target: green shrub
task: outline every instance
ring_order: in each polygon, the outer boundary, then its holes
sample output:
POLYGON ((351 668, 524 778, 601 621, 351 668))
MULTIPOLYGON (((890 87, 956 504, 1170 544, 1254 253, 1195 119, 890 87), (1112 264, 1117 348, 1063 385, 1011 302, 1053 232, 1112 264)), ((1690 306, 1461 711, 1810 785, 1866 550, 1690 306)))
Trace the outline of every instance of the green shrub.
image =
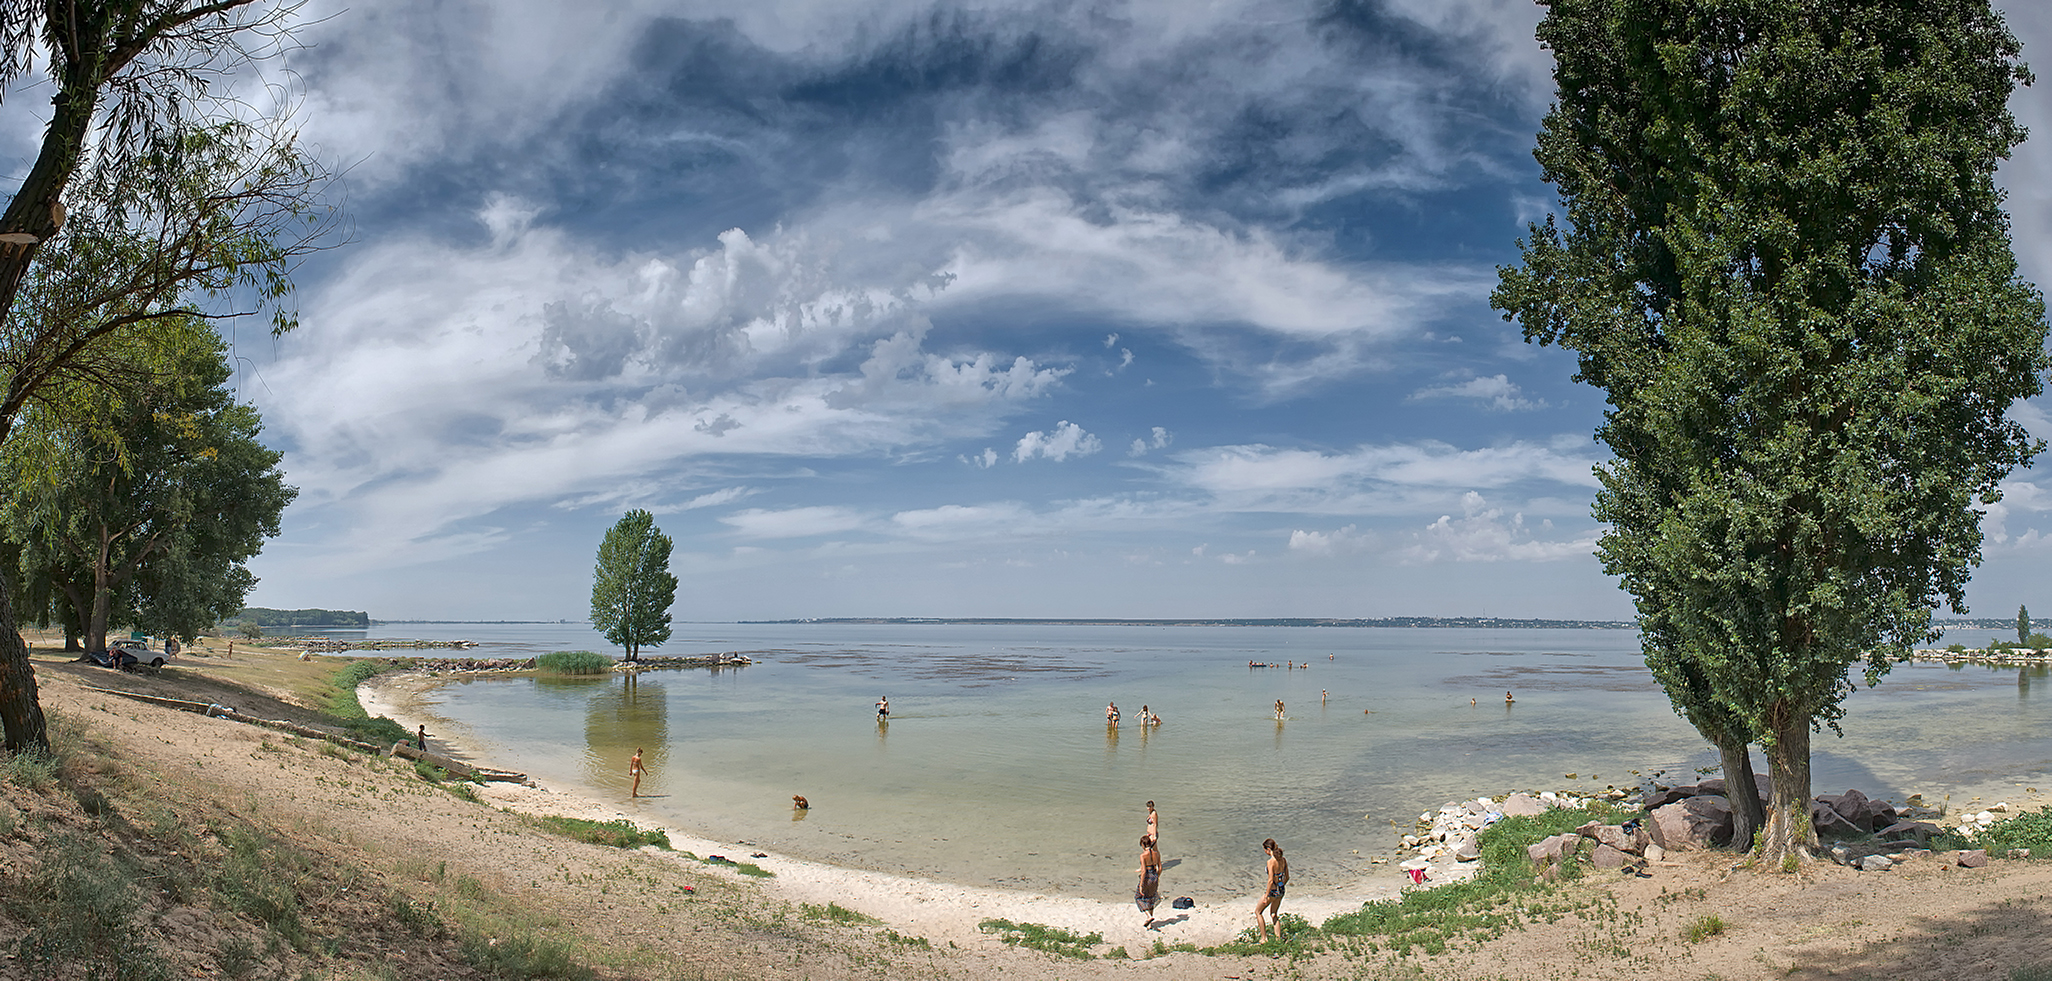
POLYGON ((660 829, 644 830, 624 819, 607 822, 576 818, 553 816, 541 816, 531 819, 539 826, 554 833, 589 843, 621 848, 636 848, 652 845, 664 850, 673 850, 666 833, 660 829))
POLYGON ((2052 857, 2052 805, 2035 812, 2025 812, 1992 825, 1975 839, 1978 846, 1986 849, 1993 856, 2002 856, 2010 849, 2029 848, 2033 857, 2052 857))
POLYGON ((1103 943, 1102 934, 1079 935, 1064 929, 1033 923, 1020 924, 1004 919, 986 919, 979 923, 980 932, 1000 934, 998 939, 1005 944, 1038 950, 1059 956, 1085 960, 1093 959, 1091 948, 1103 943))
POLYGON ((564 675, 598 675, 611 673, 614 666, 613 660, 608 656, 588 651, 559 651, 542 654, 536 660, 536 669, 544 673, 564 675))
POLYGON ((56 781, 59 771, 59 759, 53 754, 34 747, 11 755, 0 750, 0 779, 26 788, 41 789, 56 781))
POLYGON ((1706 914, 1688 925, 1683 932, 1683 937, 1690 942, 1695 943, 1724 933, 1728 927, 1727 923, 1715 914, 1706 914))
POLYGON ((393 743, 412 740, 415 734, 382 715, 371 719, 356 696, 356 687, 376 675, 401 668, 402 664, 386 659, 368 658, 354 661, 340 668, 330 682, 333 690, 324 708, 352 738, 379 746, 388 746, 393 743))

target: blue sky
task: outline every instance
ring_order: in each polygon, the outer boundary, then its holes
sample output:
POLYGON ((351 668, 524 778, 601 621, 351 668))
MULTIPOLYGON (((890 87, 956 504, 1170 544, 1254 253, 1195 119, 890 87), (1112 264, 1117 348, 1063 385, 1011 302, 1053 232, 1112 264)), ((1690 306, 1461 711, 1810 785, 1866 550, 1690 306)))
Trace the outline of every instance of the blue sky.
MULTIPOLYGON (((626 508, 647 507, 676 542, 680 620, 832 616, 1322 616, 1477 615, 1627 618, 1631 605, 1590 557, 1599 393, 1570 384, 1571 356, 1530 347, 1486 305, 1496 268, 1553 200, 1529 153, 1551 91, 1550 62, 1532 39, 1538 8, 1510 0, 950 3, 818 0, 581 5, 506 1, 350 5, 322 2, 296 56, 304 138, 341 164, 354 241, 301 271, 302 328, 280 340, 240 327, 241 393, 259 406, 300 497, 255 569, 254 605, 366 609, 379 618, 582 618, 598 539, 626 508)), ((2052 468, 2019 475, 1988 520, 1988 560, 1972 592, 1978 615, 2013 613, 2052 568, 2052 468)), ((2033 143, 2005 171, 2026 276, 2052 283, 2052 155, 2033 143)), ((2005 4, 2030 57, 2052 48, 2052 15, 2018 1, 2005 4)), ((2033 131, 2052 134, 2044 91, 2014 103, 2033 131)), ((2039 435, 2052 436, 2042 402, 2018 410, 2039 435)))

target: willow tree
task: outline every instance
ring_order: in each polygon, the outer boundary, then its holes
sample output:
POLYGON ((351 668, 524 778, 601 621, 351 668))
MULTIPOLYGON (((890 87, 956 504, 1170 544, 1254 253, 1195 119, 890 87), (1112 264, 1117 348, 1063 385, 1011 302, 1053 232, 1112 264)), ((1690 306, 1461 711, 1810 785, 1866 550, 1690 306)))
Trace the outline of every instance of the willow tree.
POLYGON ((655 526, 652 513, 637 508, 628 512, 606 533, 598 552, 590 610, 590 622, 608 641, 622 647, 627 661, 637 661, 641 648, 659 646, 671 636, 671 610, 678 580, 668 569, 673 541, 655 526))
POLYGON ((1980 556, 1979 506, 1998 501, 1998 481, 2042 449, 2004 412, 2040 390, 2047 327, 2041 294, 2018 276, 1994 169, 2025 135, 2005 106, 2015 85, 2030 83, 2016 40, 1984 0, 1550 0, 1538 37, 1555 55, 1556 96, 1535 153, 1568 218, 1532 226, 1520 266, 1503 268, 1492 303, 1522 325, 1526 340, 1575 350, 1579 379, 1603 390, 1609 406, 1597 435, 1611 450, 1593 512, 1607 527, 1597 554, 1637 602, 1648 660, 1679 710, 1725 750, 1734 738, 1761 742, 1773 776, 1762 854, 1784 865, 1815 847, 1809 814, 1811 733, 1839 723, 1856 664, 1870 686, 1914 645, 1935 637, 1931 611, 1941 601, 1964 613, 1964 587, 1980 556))
MULTIPOLYGON (((297 258, 328 237, 317 196, 325 175, 297 149, 287 120, 236 96, 235 73, 278 54, 298 3, 277 0, 0 0, 0 107, 16 112, 26 94, 49 109, 39 149, 0 214, 0 444, 28 405, 75 409, 52 395, 68 380, 116 379, 130 373, 106 346, 123 335, 154 331, 178 318, 215 318, 272 309, 274 331, 291 328, 289 274, 297 258)), ((10 577, 0 570, 0 720, 6 751, 47 747, 47 733, 26 648, 19 637, 10 577)), ((252 78, 242 91, 261 88, 252 78)))

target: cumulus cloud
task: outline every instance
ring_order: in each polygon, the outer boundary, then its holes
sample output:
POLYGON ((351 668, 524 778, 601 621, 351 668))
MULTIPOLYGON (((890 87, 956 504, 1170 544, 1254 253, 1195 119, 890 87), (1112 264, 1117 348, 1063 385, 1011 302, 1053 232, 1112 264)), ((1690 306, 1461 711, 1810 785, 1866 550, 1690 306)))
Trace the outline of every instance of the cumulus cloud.
POLYGON ((1498 411, 1526 411, 1545 407, 1545 402, 1523 398, 1519 386, 1509 380, 1507 375, 1500 373, 1489 377, 1470 377, 1462 381, 1428 387, 1417 390, 1408 397, 1408 401, 1422 401, 1438 399, 1461 399, 1478 401, 1498 411))
POLYGON ((1374 550, 1379 544, 1374 534, 1358 531, 1356 525, 1349 524, 1329 532, 1314 531, 1298 529, 1291 532, 1286 546, 1292 551, 1322 556, 1351 552, 1374 550))
POLYGON ((1150 437, 1134 439, 1128 450, 1128 455, 1132 457, 1138 457, 1146 455, 1149 450, 1165 448, 1169 445, 1174 435, 1163 427, 1156 426, 1151 429, 1150 437))
POLYGON ((1063 420, 1051 431, 1031 431, 1019 440, 1013 453, 1013 460, 1021 463, 1039 457, 1061 463, 1071 456, 1087 456, 1098 452, 1102 447, 1101 440, 1074 423, 1063 420))
POLYGON ((1596 528, 1566 539, 1541 537, 1555 532, 1549 519, 1535 528, 1528 526, 1522 513, 1506 515, 1503 509, 1490 506, 1482 495, 1471 490, 1462 496, 1462 516, 1443 515, 1416 534, 1413 542, 1400 551, 1405 559, 1419 563, 1442 562, 1554 561, 1592 554, 1601 532, 1596 528))

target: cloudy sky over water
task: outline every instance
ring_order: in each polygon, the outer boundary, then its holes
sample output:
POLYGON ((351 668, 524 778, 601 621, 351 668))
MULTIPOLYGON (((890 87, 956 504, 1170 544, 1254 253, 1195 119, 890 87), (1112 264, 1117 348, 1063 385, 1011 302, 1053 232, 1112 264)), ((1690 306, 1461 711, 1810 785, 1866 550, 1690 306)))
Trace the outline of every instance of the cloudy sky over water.
MULTIPOLYGON (((300 497, 260 560, 255 605, 362 608, 381 618, 582 618, 597 540, 625 508, 649 508, 676 542, 680 620, 838 616, 1630 616, 1630 604, 1590 557, 1599 393, 1571 384, 1572 356, 1529 346, 1486 305, 1496 268, 1553 200, 1529 152, 1551 92, 1550 61, 1531 38, 1540 11, 1518 0, 1166 0, 956 3, 844 0, 575 4, 498 1, 342 5, 325 13, 292 63, 304 87, 304 136, 341 164, 354 241, 301 273, 302 329, 279 340, 240 328, 241 392, 259 406, 300 497)), ((2004 616, 2052 571, 2052 466, 2018 476, 1993 514, 1975 613, 2004 616)), ((2052 284, 2052 153, 2041 138, 2005 169, 2026 276, 2052 284)), ((2004 4, 2032 59, 2051 67, 2052 13, 2017 0, 2004 4)), ((2052 96, 2041 86, 2014 103, 2034 131, 2052 139, 2052 96)), ((2019 411, 2036 433, 2052 437, 2043 401, 2019 411)))

